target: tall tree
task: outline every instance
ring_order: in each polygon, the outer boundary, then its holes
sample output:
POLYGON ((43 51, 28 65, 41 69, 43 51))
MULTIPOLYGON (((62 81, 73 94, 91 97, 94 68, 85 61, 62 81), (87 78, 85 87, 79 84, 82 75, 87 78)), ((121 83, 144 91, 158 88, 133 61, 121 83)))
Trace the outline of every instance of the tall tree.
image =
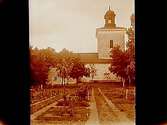
POLYGON ((112 57, 111 62, 111 64, 109 68, 110 71, 115 74, 122 79, 123 86, 123 88, 125 84, 124 84, 127 79, 127 66, 129 62, 129 60, 127 52, 121 50, 120 47, 121 46, 116 46, 118 47, 114 47, 111 52, 111 59, 112 57))
POLYGON ((90 64, 90 75, 92 79, 93 80, 95 76, 97 71, 94 64, 90 64))
MULTIPOLYGON (((135 67, 135 31, 134 26, 130 26, 132 27, 128 28, 127 33, 128 36, 127 49, 126 51, 122 51, 119 46, 113 48, 111 52, 111 57, 112 57, 111 61, 111 65, 109 69, 112 72, 118 76, 122 78, 123 88, 124 86, 125 81, 128 81, 125 83, 128 83, 128 87, 131 83, 135 83, 135 70, 136 72, 135 67)), ((128 94, 128 89, 126 89, 126 99, 128 94)))
POLYGON ((88 75, 87 72, 88 74, 87 69, 88 68, 85 68, 84 64, 81 63, 79 59, 80 58, 76 58, 74 62, 74 64, 70 73, 70 77, 75 78, 78 84, 79 80, 79 78, 84 76, 88 75))
POLYGON ((112 72, 118 76, 122 78, 123 84, 124 87, 124 82, 127 81, 126 83, 131 84, 129 83, 135 82, 135 34, 134 29, 135 28, 131 27, 129 29, 128 27, 127 34, 128 36, 127 49, 126 51, 122 51, 119 46, 113 48, 111 52, 111 64, 110 68, 109 68, 111 72, 112 72))
POLYGON ((38 84, 45 84, 47 80, 49 68, 52 67, 56 66, 57 62, 57 56, 56 52, 53 49, 49 48, 45 49, 41 49, 35 48, 34 50, 31 46, 30 49, 30 66, 31 80, 31 84, 37 83, 38 84))
POLYGON ((127 51, 129 58, 129 63, 127 67, 127 72, 129 79, 129 83, 133 82, 134 84, 135 80, 135 70, 136 72, 135 68, 136 70, 135 65, 135 32, 133 27, 131 27, 127 30, 128 38, 128 46, 126 47, 128 47, 127 51))
POLYGON ((75 57, 74 54, 66 49, 63 49, 59 54, 60 61, 59 62, 56 67, 57 67, 58 75, 62 78, 61 82, 62 80, 62 85, 66 84, 65 80, 69 81, 68 80, 70 75, 70 73, 74 64, 75 57))

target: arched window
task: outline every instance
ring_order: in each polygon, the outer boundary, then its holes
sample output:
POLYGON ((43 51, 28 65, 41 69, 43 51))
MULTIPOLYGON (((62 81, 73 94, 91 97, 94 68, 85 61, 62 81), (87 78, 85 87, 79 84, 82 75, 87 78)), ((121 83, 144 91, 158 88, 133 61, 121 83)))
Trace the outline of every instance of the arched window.
POLYGON ((113 40, 110 40, 110 48, 113 48, 113 40))

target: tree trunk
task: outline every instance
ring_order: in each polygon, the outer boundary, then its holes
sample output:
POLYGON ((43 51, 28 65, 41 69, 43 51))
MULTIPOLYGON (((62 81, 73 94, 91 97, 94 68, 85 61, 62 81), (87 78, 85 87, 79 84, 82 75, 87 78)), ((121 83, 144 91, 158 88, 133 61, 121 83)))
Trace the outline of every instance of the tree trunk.
POLYGON ((62 76, 61 84, 63 85, 63 78, 62 76))
POLYGON ((128 85, 126 89, 126 99, 128 99, 128 91, 129 93, 128 88, 129 90, 131 80, 129 76, 128 77, 128 85))
POLYGON ((64 87, 65 85, 65 78, 64 76, 63 83, 64 81, 64 87))
POLYGON ((65 79, 66 78, 62 77, 62 84, 64 87, 65 83, 65 79))
POLYGON ((128 88, 126 88, 125 100, 126 99, 128 99, 128 88))
POLYGON ((76 78, 76 82, 78 85, 79 79, 79 78, 76 78))
POLYGON ((40 87, 40 89, 43 89, 43 84, 41 84, 40 87))
POLYGON ((121 77, 122 83, 122 96, 124 99, 124 92, 125 80, 122 78, 121 77))
POLYGON ((124 89, 125 85, 125 80, 126 79, 122 78, 122 86, 124 89))
POLYGON ((128 76, 129 83, 128 84, 128 88, 130 86, 131 80, 130 76, 128 76))

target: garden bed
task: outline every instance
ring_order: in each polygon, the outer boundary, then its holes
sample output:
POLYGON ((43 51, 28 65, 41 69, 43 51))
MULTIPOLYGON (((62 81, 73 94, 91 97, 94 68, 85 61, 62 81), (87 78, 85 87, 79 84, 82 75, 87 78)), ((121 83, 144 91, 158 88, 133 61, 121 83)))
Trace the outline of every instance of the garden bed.
POLYGON ((61 121, 65 122, 69 121, 80 122, 80 121, 83 122, 87 121, 89 116, 89 108, 85 107, 75 107, 73 108, 73 112, 71 115, 71 109, 67 106, 68 107, 60 106, 54 106, 56 107, 51 107, 49 110, 42 114, 34 120, 48 121, 46 122, 51 121, 61 121))
POLYGON ((79 90, 73 89, 73 91, 71 91, 72 89, 69 91, 64 95, 63 95, 61 99, 59 99, 55 105, 51 107, 46 111, 42 113, 37 117, 33 120, 33 122, 37 122, 40 124, 44 123, 44 125, 51 123, 55 124, 69 124, 73 123, 81 125, 87 123, 85 122, 89 119, 90 111, 90 104, 89 100, 88 95, 90 96, 90 89, 86 89, 89 91, 82 91, 85 89, 81 88, 79 90))
POLYGON ((114 103, 117 108, 121 111, 126 113, 126 114, 129 119, 134 121, 135 119, 135 105, 134 88, 129 88, 128 92, 129 90, 129 92, 127 100, 125 97, 125 90, 121 88, 112 88, 104 87, 101 89, 105 96, 114 103))

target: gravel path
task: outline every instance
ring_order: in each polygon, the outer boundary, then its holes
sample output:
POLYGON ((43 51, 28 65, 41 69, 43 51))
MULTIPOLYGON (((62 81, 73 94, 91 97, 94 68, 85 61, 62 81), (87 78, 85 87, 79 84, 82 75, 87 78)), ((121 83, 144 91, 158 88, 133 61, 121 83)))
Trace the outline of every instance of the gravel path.
POLYGON ((90 107, 90 115, 89 119, 86 124, 87 125, 99 125, 98 113, 97 110, 96 103, 94 95, 94 89, 92 89, 92 93, 90 107))

